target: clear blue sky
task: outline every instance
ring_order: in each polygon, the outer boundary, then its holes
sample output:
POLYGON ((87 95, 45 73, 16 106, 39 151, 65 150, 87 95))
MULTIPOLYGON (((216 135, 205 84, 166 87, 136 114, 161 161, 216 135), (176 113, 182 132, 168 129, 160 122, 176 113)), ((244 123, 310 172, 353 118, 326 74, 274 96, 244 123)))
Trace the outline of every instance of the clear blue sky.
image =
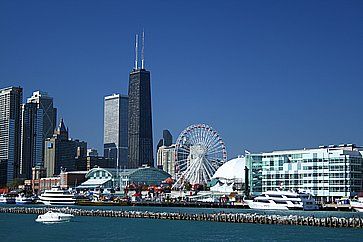
POLYGON ((103 96, 115 93, 127 93, 128 75, 133 66, 134 56, 133 44, 135 32, 146 31, 146 67, 151 71, 153 112, 154 144, 160 137, 163 129, 169 129, 176 138, 183 129, 191 124, 202 122, 212 125, 221 135, 225 142, 230 157, 240 154, 246 149, 256 152, 278 149, 313 147, 323 144, 356 143, 363 145, 363 1, 195 1, 71 1, 11 1, 1 0, 0 5, 0 86, 21 85, 24 89, 24 100, 35 90, 47 91, 54 98, 55 104, 70 130, 72 137, 88 141, 89 146, 101 149, 103 141, 103 96))

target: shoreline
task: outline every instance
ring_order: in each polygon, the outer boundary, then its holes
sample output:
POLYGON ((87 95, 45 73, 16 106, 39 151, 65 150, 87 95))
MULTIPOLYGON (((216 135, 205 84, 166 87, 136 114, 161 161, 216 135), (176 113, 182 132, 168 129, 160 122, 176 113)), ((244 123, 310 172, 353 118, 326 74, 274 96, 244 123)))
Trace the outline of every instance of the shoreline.
POLYGON ((0 207, 0 213, 25 214, 43 214, 49 211, 58 211, 76 216, 106 217, 125 218, 153 219, 170 220, 205 221, 213 222, 236 223, 268 224, 307 226, 341 228, 363 228, 363 218, 359 217, 348 218, 326 217, 321 217, 289 215, 274 215, 242 213, 196 213, 192 214, 176 212, 166 212, 130 211, 108 210, 88 210, 76 208, 69 208, 65 207, 59 208, 44 207, 40 208, 32 207, 0 207))

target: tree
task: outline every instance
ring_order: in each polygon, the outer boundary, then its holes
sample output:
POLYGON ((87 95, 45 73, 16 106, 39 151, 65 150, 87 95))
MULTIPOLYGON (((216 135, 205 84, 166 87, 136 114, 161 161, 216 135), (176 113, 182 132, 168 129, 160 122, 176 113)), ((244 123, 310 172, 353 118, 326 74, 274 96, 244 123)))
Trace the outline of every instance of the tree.
POLYGON ((7 187, 11 189, 12 190, 17 189, 19 185, 23 185, 24 183, 24 179, 18 178, 14 178, 12 182, 7 183, 7 187))

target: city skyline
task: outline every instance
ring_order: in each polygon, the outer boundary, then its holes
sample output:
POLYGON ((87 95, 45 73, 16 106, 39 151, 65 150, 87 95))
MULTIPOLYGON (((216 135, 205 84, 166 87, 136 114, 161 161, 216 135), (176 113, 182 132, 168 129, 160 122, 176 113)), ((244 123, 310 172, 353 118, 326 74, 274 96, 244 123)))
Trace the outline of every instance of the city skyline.
POLYGON ((175 138, 189 124, 206 122, 218 130, 225 141, 230 159, 247 149, 256 152, 290 148, 313 147, 320 145, 347 143, 363 144, 363 138, 358 126, 363 120, 358 108, 362 103, 359 92, 362 86, 362 51, 359 32, 362 21, 359 17, 362 7, 362 3, 352 4, 334 1, 328 3, 300 3, 293 6, 279 3, 269 4, 269 10, 259 9, 260 5, 234 2, 218 5, 212 2, 210 7, 200 13, 203 3, 179 4, 175 7, 165 4, 157 11, 158 3, 147 12, 148 6, 146 2, 140 18, 128 26, 119 23, 125 18, 130 18, 129 14, 121 11, 129 6, 114 2, 94 8, 100 11, 98 18, 92 17, 93 10, 87 9, 83 11, 84 21, 76 17, 82 8, 82 3, 61 4, 61 11, 49 3, 49 15, 35 6, 21 5, 14 3, 2 3, 1 16, 9 23, 1 26, 0 32, 5 38, 1 40, 0 75, 1 87, 23 86, 23 97, 29 97, 34 90, 48 91, 59 111, 59 117, 64 117, 72 127, 72 135, 86 141, 101 152, 103 144, 102 105, 104 96, 114 93, 127 94, 128 75, 133 63, 133 40, 135 32, 143 26, 148 37, 146 56, 152 75, 154 145, 161 136, 162 130, 169 129, 175 138), (165 23, 152 17, 160 11, 165 12, 170 22, 165 23), (32 21, 25 23, 26 14, 21 14, 30 9, 34 10, 32 21), (219 12, 213 20, 216 6, 230 10, 229 15, 219 12), (43 19, 48 18, 59 30, 52 29, 43 19), (20 35, 29 33, 33 35, 25 40, 20 40, 20 35), (61 16, 65 12, 71 17, 66 22, 61 16), (189 18, 178 15, 185 10, 189 18))

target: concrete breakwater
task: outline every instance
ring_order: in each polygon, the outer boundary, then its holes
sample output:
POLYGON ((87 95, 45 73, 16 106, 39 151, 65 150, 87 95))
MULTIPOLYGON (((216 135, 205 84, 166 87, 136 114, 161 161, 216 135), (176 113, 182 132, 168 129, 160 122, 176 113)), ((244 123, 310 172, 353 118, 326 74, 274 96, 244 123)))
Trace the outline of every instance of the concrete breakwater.
POLYGON ((303 216, 291 215, 287 216, 279 215, 269 215, 245 213, 198 213, 194 214, 182 213, 135 211, 96 210, 89 210, 74 208, 56 208, 44 207, 40 208, 30 207, 0 207, 0 213, 31 214, 43 214, 49 211, 59 211, 65 213, 73 214, 75 216, 113 217, 124 218, 136 218, 153 219, 176 220, 201 221, 237 223, 271 224, 290 225, 312 226, 325 227, 336 227, 359 228, 363 228, 363 218, 358 217, 350 218, 327 217, 319 218, 311 216, 303 216))

